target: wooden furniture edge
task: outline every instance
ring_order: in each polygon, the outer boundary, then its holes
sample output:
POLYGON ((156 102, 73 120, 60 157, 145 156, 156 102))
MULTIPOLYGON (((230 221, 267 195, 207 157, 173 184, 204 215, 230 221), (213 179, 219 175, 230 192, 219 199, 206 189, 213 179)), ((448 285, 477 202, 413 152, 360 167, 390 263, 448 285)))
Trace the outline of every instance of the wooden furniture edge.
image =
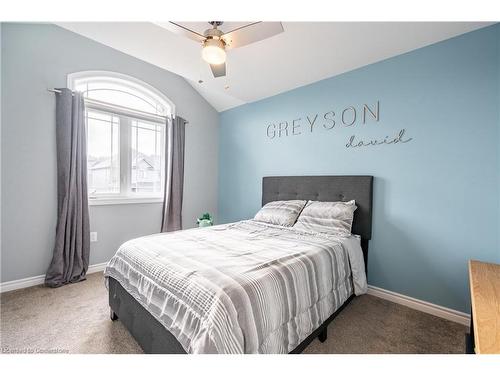
POLYGON ((474 290, 472 270, 473 266, 473 262, 478 262, 474 260, 469 260, 468 264, 469 278, 469 283, 471 303, 471 327, 475 327, 474 328, 472 333, 474 337, 474 349, 473 347, 475 353, 480 354, 479 342, 478 337, 477 323, 476 318, 477 320, 477 315, 475 305, 475 295, 474 290))
POLYGON ((476 354, 500 354, 500 324, 500 264, 471 259, 469 261, 469 283, 471 291, 471 323, 473 343, 473 349, 476 354))

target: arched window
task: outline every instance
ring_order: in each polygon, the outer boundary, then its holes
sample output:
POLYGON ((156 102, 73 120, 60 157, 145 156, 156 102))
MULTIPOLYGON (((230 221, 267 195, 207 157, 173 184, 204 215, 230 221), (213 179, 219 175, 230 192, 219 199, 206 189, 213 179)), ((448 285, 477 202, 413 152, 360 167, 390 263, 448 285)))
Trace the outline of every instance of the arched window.
POLYGON ((160 201, 163 195, 165 162, 165 135, 167 118, 174 115, 174 104, 159 91, 147 84, 132 77, 110 72, 81 72, 68 75, 68 87, 73 90, 83 92, 86 106, 88 190, 91 204, 128 203, 150 201, 160 201))

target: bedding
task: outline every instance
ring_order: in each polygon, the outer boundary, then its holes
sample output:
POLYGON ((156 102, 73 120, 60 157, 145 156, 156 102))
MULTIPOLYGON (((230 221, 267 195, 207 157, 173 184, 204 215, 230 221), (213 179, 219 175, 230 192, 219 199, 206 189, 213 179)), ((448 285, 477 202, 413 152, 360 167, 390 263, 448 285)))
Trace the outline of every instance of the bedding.
POLYGON ((332 202, 308 201, 297 220, 294 226, 296 229, 343 236, 350 236, 354 216, 354 212, 357 208, 354 200, 346 202, 332 202))
POLYGON ((248 220, 214 227, 158 234, 139 238, 124 243, 106 266, 105 276, 114 278, 169 331, 174 335, 187 353, 289 353, 338 309, 352 293, 361 294, 366 292, 366 279, 359 237, 341 237, 316 233, 248 220))
POLYGON ((285 226, 293 226, 297 219, 297 218, 307 202, 306 200, 288 200, 286 201, 273 201, 268 203, 261 208, 254 217, 254 220, 271 224, 285 226))

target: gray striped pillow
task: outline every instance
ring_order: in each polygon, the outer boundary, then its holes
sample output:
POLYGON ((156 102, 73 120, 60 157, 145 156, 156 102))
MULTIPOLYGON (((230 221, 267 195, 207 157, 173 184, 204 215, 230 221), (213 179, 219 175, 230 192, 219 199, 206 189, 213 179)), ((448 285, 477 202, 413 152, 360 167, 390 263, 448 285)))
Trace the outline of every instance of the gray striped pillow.
POLYGON ((354 214, 354 212, 357 208, 354 200, 346 202, 329 202, 309 201, 301 213, 294 228, 303 230, 336 235, 347 236, 351 234, 351 230, 354 214))
POLYGON ((263 206, 254 217, 254 220, 271 224, 283 226, 293 226, 298 216, 306 204, 307 200, 290 200, 286 201, 276 201, 270 202, 263 206))

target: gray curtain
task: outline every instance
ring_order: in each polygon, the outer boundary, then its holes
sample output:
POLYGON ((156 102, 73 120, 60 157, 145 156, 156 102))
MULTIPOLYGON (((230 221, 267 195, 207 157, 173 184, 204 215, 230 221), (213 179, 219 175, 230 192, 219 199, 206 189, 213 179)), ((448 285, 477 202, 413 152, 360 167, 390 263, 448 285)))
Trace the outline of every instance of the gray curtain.
POLYGON ((182 229, 182 210, 184 171, 185 130, 186 120, 178 116, 173 119, 167 121, 166 142, 167 148, 165 166, 166 170, 165 177, 165 184, 164 201, 161 231, 166 232, 178 230, 182 229))
POLYGON ((61 89, 61 93, 56 95, 56 131, 57 153, 57 189, 58 203, 56 235, 52 261, 47 271, 45 282, 47 286, 56 287, 84 280, 89 264, 90 239, 87 188, 86 132, 84 118, 84 102, 81 94, 67 89, 61 89))

